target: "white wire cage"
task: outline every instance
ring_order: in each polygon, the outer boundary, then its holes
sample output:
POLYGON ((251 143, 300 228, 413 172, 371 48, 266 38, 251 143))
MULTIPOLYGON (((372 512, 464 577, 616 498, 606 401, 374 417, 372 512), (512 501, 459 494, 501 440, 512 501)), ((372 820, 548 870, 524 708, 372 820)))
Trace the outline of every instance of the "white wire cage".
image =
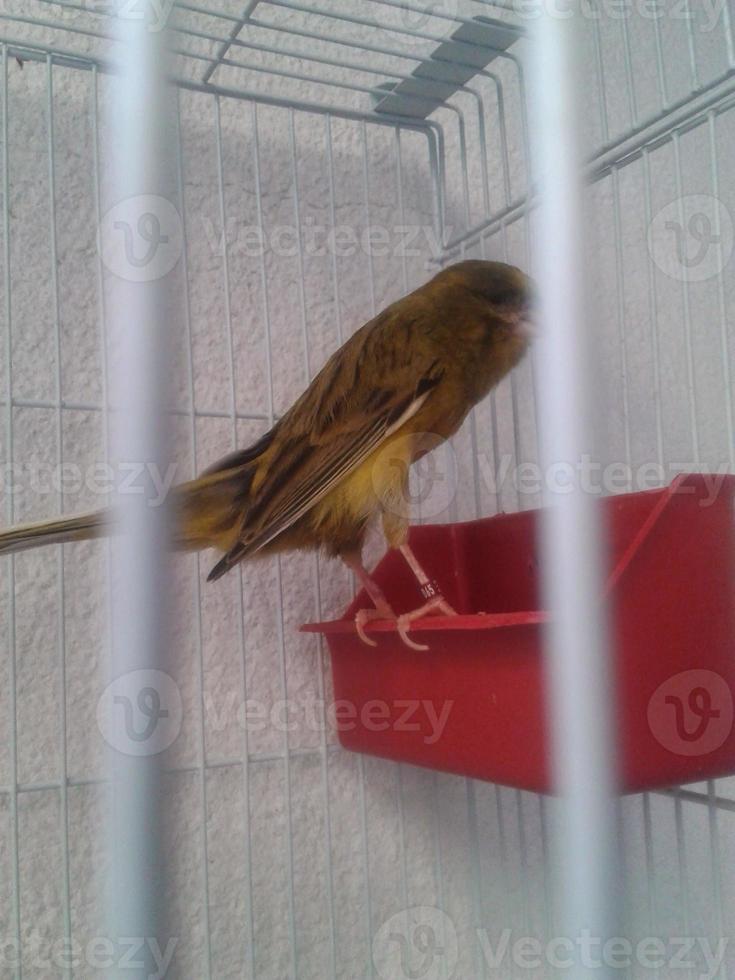
MULTIPOLYGON (((529 268, 533 221, 526 91, 531 21, 518 4, 462 3, 233 1, 199 5, 176 1, 153 11, 171 29, 177 94, 174 182, 182 232, 176 275, 181 304, 171 372, 175 455, 185 476, 258 435, 283 412, 340 342, 377 310, 425 279, 435 266, 463 257, 498 257, 529 268)), ((325 651, 296 627, 340 612, 353 588, 341 568, 301 556, 259 564, 215 589, 202 585, 207 566, 190 557, 176 563, 175 662, 169 669, 182 704, 180 728, 164 756, 166 792, 167 930, 174 941, 169 977, 385 977, 380 938, 410 909, 443 937, 418 976, 519 976, 529 969, 511 950, 515 939, 559 937, 550 841, 554 803, 527 793, 343 753, 327 720, 331 689, 325 651), (507 930, 511 951, 493 960, 507 930)), ((601 465, 623 465, 616 490, 641 489, 654 463, 661 484, 682 469, 733 470, 732 355, 732 158, 735 55, 730 7, 691 4, 623 8, 591 5, 583 20, 589 276, 599 322, 592 325, 602 419, 601 465), (703 265, 686 265, 701 246, 703 265)), ((97 507, 104 478, 89 475, 106 454, 107 377, 105 290, 114 274, 98 251, 98 229, 117 202, 106 180, 105 156, 116 150, 109 84, 119 56, 110 4, 5 0, 2 19, 3 304, 4 344, 2 456, 18 475, 3 485, 8 522, 97 507)), ((104 935, 105 852, 97 837, 107 803, 104 743, 95 715, 106 685, 104 545, 85 544, 17 558, 0 569, 6 594, 0 709, 9 735, 0 748, 0 935, 7 939, 6 975, 106 976, 106 950, 89 948, 104 935), (77 957, 60 956, 62 942, 73 941, 77 957)), ((671 973, 676 936, 717 942, 732 935, 733 783, 720 781, 623 799, 619 816, 627 902, 621 937, 665 942, 658 975, 671 973)), ((454 485, 423 518, 452 520, 539 506, 543 487, 520 484, 513 475, 539 460, 532 362, 528 361, 483 404, 453 442, 454 485)), ((650 965, 631 955, 624 974, 649 976, 650 965)), ((688 973, 706 972, 701 944, 688 973)), ((552 975, 554 965, 542 957, 535 974, 552 975)), ((715 975, 733 972, 728 949, 715 975)))

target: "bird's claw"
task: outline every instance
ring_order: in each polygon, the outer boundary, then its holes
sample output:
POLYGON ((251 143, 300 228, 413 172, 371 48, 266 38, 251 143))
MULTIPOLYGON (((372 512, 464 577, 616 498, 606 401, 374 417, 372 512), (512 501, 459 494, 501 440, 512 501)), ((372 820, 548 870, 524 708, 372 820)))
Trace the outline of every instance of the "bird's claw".
POLYGON ((369 622, 381 618, 385 618, 375 609, 362 608, 355 614, 354 622, 357 634, 364 644, 369 646, 376 647, 377 642, 368 637, 364 630, 365 625, 369 622))
POLYGON ((457 616, 456 612, 443 596, 440 594, 435 596, 420 607, 397 618, 397 626, 399 634, 406 645, 415 650, 426 651, 430 649, 428 645, 414 643, 407 635, 413 622, 428 615, 434 615, 457 616))
POLYGON ((356 613, 354 621, 357 634, 366 645, 376 647, 378 643, 371 639, 365 632, 365 627, 368 622, 378 620, 394 621, 402 641, 407 647, 417 651, 428 651, 430 647, 412 640, 408 635, 413 622, 425 616, 434 614, 450 616, 457 615, 452 606, 439 594, 420 607, 410 612, 397 616, 390 609, 361 609, 356 613))
POLYGON ((397 626, 397 631, 403 642, 406 646, 417 651, 427 651, 430 649, 428 645, 418 643, 409 638, 408 633, 411 627, 412 620, 409 613, 399 616, 396 622, 397 626))

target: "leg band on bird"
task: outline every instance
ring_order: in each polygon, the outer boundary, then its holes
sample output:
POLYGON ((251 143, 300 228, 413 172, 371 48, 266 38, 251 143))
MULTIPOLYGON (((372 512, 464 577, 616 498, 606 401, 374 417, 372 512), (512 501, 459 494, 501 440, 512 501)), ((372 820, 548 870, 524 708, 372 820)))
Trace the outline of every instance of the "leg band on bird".
POLYGON ((441 597, 441 591, 436 580, 433 579, 423 584, 420 584, 419 590, 422 597, 427 601, 437 597, 441 597))

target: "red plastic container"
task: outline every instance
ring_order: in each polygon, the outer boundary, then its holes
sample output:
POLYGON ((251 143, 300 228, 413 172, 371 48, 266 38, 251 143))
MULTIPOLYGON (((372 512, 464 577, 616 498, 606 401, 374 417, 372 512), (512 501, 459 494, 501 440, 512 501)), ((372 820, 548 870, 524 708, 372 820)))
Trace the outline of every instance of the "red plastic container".
MULTIPOLYGON (((326 635, 331 653, 339 738, 348 749, 536 791, 551 791, 549 718, 542 648, 543 623, 549 619, 539 602, 538 511, 504 515, 462 524, 413 527, 410 544, 460 614, 457 618, 426 618, 412 630, 431 650, 416 652, 403 645, 392 624, 376 623, 367 628, 379 646, 366 647, 354 632, 354 611, 371 603, 361 592, 340 620, 303 627, 326 635)), ((617 744, 620 781, 624 792, 669 786, 735 773, 735 521, 734 517, 735 477, 687 475, 664 489, 605 498, 602 506, 608 532, 610 617, 617 691, 617 744)), ((398 612, 409 610, 420 602, 416 585, 400 554, 388 553, 373 573, 398 612)))

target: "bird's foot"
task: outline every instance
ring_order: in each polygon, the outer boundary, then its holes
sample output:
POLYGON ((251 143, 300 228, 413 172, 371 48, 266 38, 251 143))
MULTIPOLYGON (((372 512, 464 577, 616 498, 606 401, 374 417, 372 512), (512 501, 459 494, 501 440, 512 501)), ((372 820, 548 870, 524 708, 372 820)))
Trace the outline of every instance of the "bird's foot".
POLYGON ((374 608, 362 608, 355 614, 354 622, 357 634, 365 645, 374 647, 378 644, 366 634, 365 627, 368 623, 380 620, 396 623, 398 632, 404 644, 410 648, 419 651, 426 651, 430 647, 414 642, 408 635, 412 623, 421 618, 430 615, 454 616, 458 614, 443 596, 436 581, 430 580, 407 544, 400 549, 419 583, 421 594, 426 601, 416 609, 398 616, 394 612, 381 589, 364 568, 358 555, 348 554, 342 556, 347 565, 356 573, 374 604, 374 608))
POLYGON ((366 644, 374 647, 378 644, 366 634, 364 628, 367 623, 378 620, 395 622, 399 636, 406 646, 417 651, 425 651, 429 649, 427 645, 418 643, 408 636, 412 623, 428 615, 436 615, 455 616, 456 612, 443 596, 437 595, 416 609, 397 616, 389 606, 378 608, 368 608, 360 609, 355 616, 354 622, 358 636, 366 644))
POLYGON ((354 621, 357 634, 365 644, 373 647, 377 646, 377 642, 368 637, 364 630, 367 623, 378 620, 389 621, 397 621, 397 617, 391 607, 386 603, 381 603, 375 608, 365 608, 358 610, 355 616, 354 621))
POLYGON ((396 619, 398 632, 404 644, 415 650, 422 651, 428 651, 430 646, 417 643, 409 638, 408 633, 413 622, 428 615, 457 616, 456 612, 443 596, 440 594, 435 596, 418 608, 407 613, 401 615, 396 619))

